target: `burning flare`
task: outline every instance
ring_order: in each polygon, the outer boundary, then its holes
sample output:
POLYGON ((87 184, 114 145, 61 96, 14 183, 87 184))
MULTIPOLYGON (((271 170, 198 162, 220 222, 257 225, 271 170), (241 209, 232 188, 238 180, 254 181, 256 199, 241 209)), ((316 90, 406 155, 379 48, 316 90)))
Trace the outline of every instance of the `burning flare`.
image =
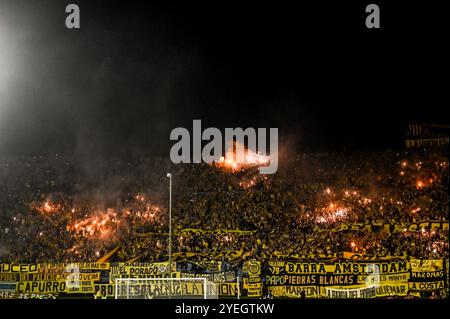
POLYGON ((235 146, 232 151, 230 149, 224 156, 220 157, 216 164, 221 167, 234 171, 238 171, 242 168, 247 167, 264 166, 270 164, 270 157, 256 153, 249 149, 245 147, 244 155, 244 163, 237 162, 236 157, 236 153, 235 149, 244 149, 242 145, 238 143, 235 143, 235 146))

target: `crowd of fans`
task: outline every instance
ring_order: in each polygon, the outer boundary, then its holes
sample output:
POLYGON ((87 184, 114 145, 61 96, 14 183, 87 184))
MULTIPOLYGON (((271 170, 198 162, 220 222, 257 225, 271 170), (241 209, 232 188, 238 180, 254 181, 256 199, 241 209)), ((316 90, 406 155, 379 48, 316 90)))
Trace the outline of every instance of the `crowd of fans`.
POLYGON ((293 256, 297 258, 318 258, 352 252, 367 256, 389 256, 431 258, 448 258, 448 227, 428 228, 409 230, 408 224, 426 220, 448 222, 448 191, 449 177, 448 148, 407 151, 388 150, 294 155, 280 159, 279 171, 273 175, 260 175, 255 167, 241 167, 235 171, 218 165, 196 164, 172 164, 167 160, 146 156, 128 159, 78 160, 74 157, 57 155, 47 156, 0 158, 0 262, 46 262, 95 261, 116 247, 116 253, 110 258, 117 260, 161 261, 168 258, 168 187, 167 172, 172 172, 173 178, 172 226, 174 231, 172 253, 180 258, 212 258, 232 261, 237 259, 256 258, 263 260, 293 256), (402 225, 402 231, 388 231, 382 227, 365 230, 337 230, 342 226, 356 223, 402 225))

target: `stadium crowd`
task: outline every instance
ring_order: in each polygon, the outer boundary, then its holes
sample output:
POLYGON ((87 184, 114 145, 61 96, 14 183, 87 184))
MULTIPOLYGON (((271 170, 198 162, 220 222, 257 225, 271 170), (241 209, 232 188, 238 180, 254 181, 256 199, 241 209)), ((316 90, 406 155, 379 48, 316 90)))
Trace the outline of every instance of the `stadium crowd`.
POLYGON ((422 149, 408 152, 388 150, 313 154, 303 154, 280 159, 279 171, 273 175, 260 175, 255 167, 242 167, 235 171, 219 165, 195 164, 173 164, 160 158, 145 156, 130 159, 78 160, 74 157, 57 155, 47 156, 0 158, 0 262, 48 262, 93 261, 117 247, 113 260, 159 261, 168 259, 168 181, 165 174, 170 171, 173 175, 173 256, 189 256, 193 258, 213 258, 231 261, 255 257, 264 260, 285 256, 310 257, 336 256, 344 252, 352 252, 372 256, 407 256, 425 258, 448 257, 448 229, 430 229, 387 231, 335 230, 342 225, 388 223, 395 225, 406 225, 425 220, 448 222, 448 189, 449 179, 448 147, 436 149, 422 149))

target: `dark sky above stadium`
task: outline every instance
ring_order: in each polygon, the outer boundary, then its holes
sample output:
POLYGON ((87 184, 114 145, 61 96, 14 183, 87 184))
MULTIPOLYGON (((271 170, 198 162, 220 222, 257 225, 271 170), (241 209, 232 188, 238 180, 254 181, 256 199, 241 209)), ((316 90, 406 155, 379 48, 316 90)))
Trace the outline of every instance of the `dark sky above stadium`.
POLYGON ((445 86, 437 74, 441 73, 444 41, 438 34, 439 20, 431 16, 433 8, 401 3, 396 4, 380 2, 382 30, 365 29, 365 1, 300 4, 256 3, 244 5, 240 2, 207 1, 158 4, 147 1, 47 1, 1 0, 0 9, 0 153, 45 153, 79 150, 106 152, 113 150, 144 150, 164 155, 170 148, 169 133, 174 127, 182 126, 191 129, 193 119, 201 119, 204 127, 279 127, 281 144, 288 141, 302 149, 320 150, 349 148, 388 147, 401 145, 405 125, 409 120, 440 121, 449 117, 440 98, 445 86), (79 4, 81 11, 81 30, 65 29, 65 6, 70 3, 79 4))

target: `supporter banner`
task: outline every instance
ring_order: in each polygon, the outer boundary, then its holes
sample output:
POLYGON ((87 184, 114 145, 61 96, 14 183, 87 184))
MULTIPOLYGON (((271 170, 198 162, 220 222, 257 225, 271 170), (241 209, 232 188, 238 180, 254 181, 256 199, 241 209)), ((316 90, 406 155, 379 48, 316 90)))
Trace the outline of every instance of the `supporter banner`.
POLYGON ((372 285, 374 286, 366 285, 359 286, 341 287, 325 287, 325 297, 330 298, 375 298, 379 297, 400 296, 406 296, 408 292, 408 283, 406 282, 404 283, 394 283, 383 285, 372 285))
POLYGON ((369 274, 375 271, 379 272, 381 274, 388 274, 403 273, 410 270, 410 265, 408 261, 400 260, 393 261, 369 262, 363 261, 359 262, 345 261, 332 263, 318 262, 307 262, 285 261, 269 261, 269 274, 325 274, 329 273, 336 274, 369 274))
POLYGON ((70 272, 74 270, 106 270, 110 269, 110 263, 86 262, 76 262, 74 263, 42 263, 38 264, 38 271, 41 272, 53 273, 64 272, 70 272))
POLYGON ((259 276, 253 276, 249 275, 247 279, 249 284, 260 283, 261 281, 261 277, 259 276))
POLYGON ((119 263, 111 267, 109 274, 110 279, 110 283, 114 283, 116 278, 140 278, 177 277, 174 274, 176 270, 176 263, 172 263, 172 267, 173 268, 169 269, 169 262, 149 263, 140 263, 137 262, 133 263, 119 263))
POLYGON ((298 260, 313 259, 334 259, 338 257, 338 253, 329 254, 331 255, 321 254, 301 254, 303 255, 297 254, 284 254, 276 251, 272 253, 272 257, 277 258, 281 260, 285 260, 294 259, 298 260))
POLYGON ((213 293, 211 294, 214 295, 225 296, 229 297, 233 297, 237 296, 238 288, 237 284, 238 283, 234 282, 233 283, 229 282, 230 283, 219 283, 211 288, 213 293), (216 293, 213 289, 217 289, 216 293))
POLYGON ((439 279, 443 279, 444 277, 444 270, 439 270, 441 271, 437 271, 417 272, 412 272, 412 281, 427 281, 439 279))
POLYGON ((262 296, 261 265, 259 261, 254 260, 250 260, 245 262, 243 266, 244 280, 244 287, 247 291, 247 296, 256 298, 262 296))
POLYGON ((175 233, 176 236, 198 235, 207 234, 234 234, 247 235, 251 235, 255 233, 257 231, 233 230, 222 229, 212 230, 192 229, 182 229, 180 230, 176 230, 175 233))
POLYGON ((302 292, 304 292, 305 298, 320 298, 324 296, 325 292, 324 287, 316 286, 269 286, 268 291, 273 297, 286 298, 302 298, 302 292))
POLYGON ((1 291, 0 289, 0 300, 3 299, 18 299, 18 294, 14 292, 6 291, 1 291))
POLYGON ((94 287, 94 296, 97 298, 101 297, 106 298, 111 298, 115 297, 115 285, 113 284, 95 284, 94 287))
POLYGON ((57 273, 0 273, 0 282, 5 281, 63 281, 67 280, 69 275, 73 277, 75 276, 78 280, 85 281, 96 281, 100 280, 100 273, 76 273, 61 272, 57 273))
POLYGON ((410 278, 410 274, 409 272, 405 272, 403 273, 394 274, 388 275, 358 275, 357 278, 357 283, 361 283, 372 284, 380 283, 383 284, 387 282, 391 283, 402 282, 407 282, 410 278))
POLYGON ((25 281, 23 282, 16 282, 16 292, 21 293, 37 293, 41 294, 54 293, 61 293, 94 294, 94 281, 77 281, 73 282, 61 281, 25 281))
MULTIPOLYGON (((257 231, 253 230, 252 231, 242 230, 234 230, 220 229, 212 230, 194 229, 188 228, 190 229, 175 229, 173 233, 174 236, 183 236, 194 235, 217 234, 232 234, 247 235, 251 235, 255 233, 257 231)), ((152 232, 148 232, 146 233, 136 233, 137 236, 142 236, 159 235, 166 236, 169 234, 167 233, 152 232)))
MULTIPOLYGON (((400 260, 393 260, 389 261, 384 261, 368 262, 364 261, 358 262, 344 261, 329 263, 331 262, 307 262, 285 261, 270 261, 268 265, 268 270, 265 276, 265 282, 268 287, 275 286, 304 286, 308 287, 315 286, 353 286, 359 283, 367 285, 393 284, 400 283, 407 283, 409 276, 410 265, 408 261, 400 260)), ((291 288, 276 290, 276 293, 283 294, 287 297, 291 297, 302 290, 291 288)))
POLYGON ((191 273, 181 272, 180 275, 181 278, 206 278, 207 280, 208 281, 216 283, 235 282, 236 282, 236 275, 234 271, 229 271, 225 272, 205 273, 191 273))
POLYGON ((245 270, 244 271, 248 272, 248 275, 251 276, 258 276, 258 278, 261 274, 261 266, 259 261, 253 260, 249 260, 251 261, 247 261, 244 266, 245 270))
POLYGON ((14 292, 16 289, 16 283, 14 282, 0 282, 0 292, 14 292))
POLYGON ((342 287, 336 286, 329 287, 317 286, 276 286, 268 287, 268 290, 271 295, 276 298, 301 298, 303 293, 305 298, 377 298, 393 296, 406 296, 408 292, 408 282, 396 283, 384 285, 374 285, 372 286, 362 285, 342 287))
POLYGON ((401 283, 394 283, 384 284, 377 286, 376 287, 376 297, 400 296, 405 297, 408 293, 408 284, 407 282, 403 282, 401 283))
POLYGON ((47 294, 25 293, 9 292, 1 292, 0 290, 0 299, 56 299, 58 296, 58 294, 49 293, 47 294))
POLYGON ((356 284, 357 280, 355 275, 337 275, 327 274, 323 275, 313 274, 309 274, 307 275, 271 275, 266 275, 266 284, 271 286, 288 285, 304 285, 308 286, 313 285, 349 285, 356 284))
POLYGON ((254 298, 258 298, 262 296, 262 288, 258 288, 250 287, 247 290, 247 297, 254 298))
MULTIPOLYGON (((270 260, 264 268, 264 286, 271 295, 275 297, 300 298, 303 294, 308 298, 330 297, 335 298, 369 298, 395 296, 404 296, 408 293, 418 293, 442 290, 448 286, 448 260, 440 259, 392 259, 366 260, 339 259, 318 261, 280 260, 270 260)), ((112 297, 115 278, 150 278, 154 277, 191 278, 206 278, 208 282, 215 283, 214 288, 219 296, 235 296, 237 291, 237 269, 242 267, 243 296, 256 298, 261 297, 263 289, 261 263, 256 260, 248 260, 227 271, 216 271, 222 268, 220 261, 204 260, 200 262, 185 261, 181 264, 173 263, 170 268, 168 262, 150 263, 80 263, 40 264, 0 264, 0 291, 5 299, 13 293, 17 295, 67 295, 81 294, 102 297, 112 297)), ((193 286, 197 282, 183 282, 179 288, 189 296, 199 289, 193 286)), ((164 291, 156 291, 154 296, 164 296, 164 291)), ((138 285, 139 289, 148 289, 138 285)), ((164 289, 160 287, 151 289, 164 289)))
POLYGON ((38 272, 38 265, 36 264, 0 264, 0 273, 34 273, 38 272))
POLYGON ((69 294, 93 294, 94 292, 94 282, 92 281, 78 281, 76 282, 71 282, 69 285, 66 281, 66 288, 65 292, 69 294))
POLYGON ((208 281, 215 284, 211 286, 211 295, 228 296, 236 296, 238 287, 236 283, 237 279, 236 273, 234 270, 226 271, 211 271, 211 269, 220 270, 221 263, 214 262, 208 261, 203 261, 205 262, 197 263, 189 262, 177 263, 180 268, 180 272, 178 273, 180 278, 204 278, 208 281), (204 269, 204 266, 209 267, 204 269))
POLYGON ((433 282, 409 282, 409 289, 415 291, 434 291, 444 289, 444 281, 435 281, 433 282))
MULTIPOLYGON (((146 284, 130 286, 130 295, 144 295, 152 298, 175 296, 204 296, 204 284, 201 282, 189 282, 179 281, 181 282, 176 282, 171 285, 150 285, 146 284)), ((236 283, 219 283, 221 284, 211 285, 210 284, 208 294, 212 295, 227 296, 236 296, 237 292, 237 287, 236 283)), ((126 295, 126 286, 121 288, 125 288, 121 295, 126 295)))
POLYGON ((318 228, 315 230, 320 231, 338 232, 343 231, 361 231, 376 232, 385 231, 391 233, 396 233, 406 231, 414 232, 415 231, 419 231, 423 229, 436 230, 449 230, 449 223, 441 221, 433 221, 427 220, 425 221, 421 221, 414 223, 381 223, 351 223, 353 224, 346 223, 342 223, 337 227, 333 229, 324 229, 318 228))
POLYGON ((444 289, 445 286, 444 261, 443 259, 432 259, 428 260, 414 259, 410 259, 411 267, 411 278, 409 284, 409 289, 415 291, 432 291, 444 289))
MULTIPOLYGON (((201 282, 196 283, 190 282, 182 282, 180 281, 173 285, 169 292, 169 287, 164 287, 164 285, 147 285, 149 284, 134 285, 130 287, 130 295, 138 295, 156 297, 168 297, 169 295, 188 296, 204 296, 204 284, 201 282)), ((215 285, 211 285, 210 288, 209 294, 227 297, 236 297, 238 288, 236 282, 232 283, 219 283, 215 285)), ((115 298, 115 284, 94 284, 94 293, 93 293, 96 298, 115 298)), ((126 295, 126 287, 123 287, 122 295, 126 295)))
POLYGON ((66 291, 66 281, 26 281, 24 282, 18 282, 17 285, 16 291, 20 293, 62 293, 66 291))
POLYGON ((201 282, 184 282, 180 281, 180 282, 171 283, 170 285, 162 284, 160 282, 153 284, 148 283, 150 282, 140 283, 133 282, 133 284, 128 286, 124 285, 117 287, 120 289, 118 293, 119 295, 124 296, 128 294, 131 296, 145 296, 148 298, 153 298, 175 296, 198 296, 200 297, 204 295, 204 284, 201 282))
POLYGON ((14 281, 18 281, 20 280, 20 276, 19 273, 0 273, 0 282, 7 282, 14 281))
POLYGON ((175 262, 172 266, 172 270, 168 268, 170 267, 168 262, 160 262, 156 263, 119 263, 111 267, 110 274, 115 275, 126 275, 134 277, 134 276, 138 277, 151 276, 159 276, 170 273, 168 272, 175 270, 175 262))
POLYGON ((443 259, 410 259, 411 267, 411 271, 414 272, 430 272, 439 271, 443 270, 443 259))

